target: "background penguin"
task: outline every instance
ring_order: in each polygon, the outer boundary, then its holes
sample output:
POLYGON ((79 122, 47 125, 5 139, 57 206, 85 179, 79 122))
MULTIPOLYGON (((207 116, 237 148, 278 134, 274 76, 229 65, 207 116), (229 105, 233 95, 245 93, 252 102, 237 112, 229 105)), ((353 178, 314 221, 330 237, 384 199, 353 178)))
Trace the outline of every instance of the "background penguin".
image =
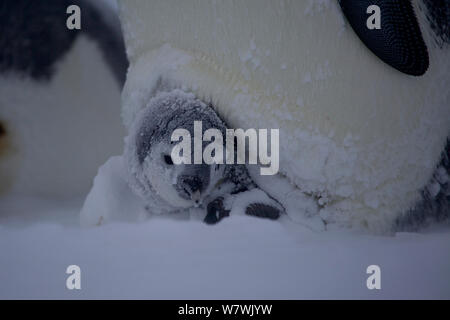
POLYGON ((43 1, 5 0, 0 2, 0 121, 1 125, 0 140, 0 190, 17 193, 50 196, 79 195, 86 192, 99 165, 111 155, 120 152, 124 133, 120 120, 120 94, 128 65, 119 23, 115 14, 103 1, 75 0, 47 0, 43 1), (70 30, 66 27, 67 7, 74 4, 81 8, 81 30, 70 30))

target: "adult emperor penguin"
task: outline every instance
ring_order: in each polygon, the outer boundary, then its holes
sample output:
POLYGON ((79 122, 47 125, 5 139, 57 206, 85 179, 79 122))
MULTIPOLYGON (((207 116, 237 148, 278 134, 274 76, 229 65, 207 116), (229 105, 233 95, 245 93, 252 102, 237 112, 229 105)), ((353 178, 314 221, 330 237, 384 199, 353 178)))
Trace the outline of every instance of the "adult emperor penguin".
POLYGON ((0 5, 0 190, 24 194, 52 196, 75 195, 86 193, 98 168, 110 155, 121 153, 124 133, 120 119, 120 94, 128 64, 117 14, 104 1, 76 0, 3 0, 0 5), (69 30, 65 21, 70 17, 66 9, 71 5, 78 5, 81 13, 81 29, 69 30))
MULTIPOLYGON (((293 219, 307 223, 313 217, 320 217, 325 227, 335 225, 369 229, 374 232, 388 232, 397 220, 423 200, 423 190, 432 179, 446 155, 445 147, 450 128, 450 93, 449 6, 447 1, 414 0, 410 1, 372 1, 381 8, 381 30, 366 31, 369 1, 274 1, 270 0, 222 1, 129 0, 118 4, 130 66, 122 97, 122 112, 125 125, 128 129, 161 83, 192 92, 200 100, 211 103, 222 119, 233 128, 280 128, 280 174, 276 177, 264 177, 252 174, 253 180, 269 194, 280 202, 293 219)), ((443 174, 438 192, 447 193, 443 174)))

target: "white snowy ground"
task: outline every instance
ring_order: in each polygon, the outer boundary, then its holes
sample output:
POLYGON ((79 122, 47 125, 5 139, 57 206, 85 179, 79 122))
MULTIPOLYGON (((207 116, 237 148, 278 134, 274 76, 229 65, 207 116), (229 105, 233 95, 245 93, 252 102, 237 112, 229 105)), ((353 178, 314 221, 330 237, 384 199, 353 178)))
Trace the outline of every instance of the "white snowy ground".
POLYGON ((83 199, 57 201, 26 197, 8 196, 0 199, 0 298, 61 298, 65 299, 90 298, 233 299, 255 298, 270 299, 326 298, 450 298, 450 229, 444 229, 418 234, 402 233, 392 237, 372 236, 339 231, 315 233, 285 219, 276 222, 241 216, 231 217, 212 227, 195 221, 170 220, 166 218, 155 218, 139 223, 113 223, 100 227, 83 229, 78 226, 78 215, 83 199), (82 272, 81 290, 68 291, 65 286, 67 265, 78 264, 82 272), (366 267, 374 263, 381 267, 381 290, 367 290, 366 285, 366 267))

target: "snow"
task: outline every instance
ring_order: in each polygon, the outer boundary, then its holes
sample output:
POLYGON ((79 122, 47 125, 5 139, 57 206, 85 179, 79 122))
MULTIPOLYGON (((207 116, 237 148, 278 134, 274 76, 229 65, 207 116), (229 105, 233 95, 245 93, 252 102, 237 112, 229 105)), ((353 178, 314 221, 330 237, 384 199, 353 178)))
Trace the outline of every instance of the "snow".
POLYGON ((217 225, 209 226, 195 220, 155 217, 143 222, 116 222, 93 228, 80 228, 77 219, 82 202, 76 199, 61 201, 10 196, 0 199, 0 250, 2 254, 0 261, 0 298, 62 298, 67 299, 90 298, 224 299, 367 298, 371 299, 392 298, 450 298, 450 228, 426 233, 399 233, 392 237, 368 235, 338 231, 315 233, 285 218, 278 221, 272 221, 237 215, 225 219, 217 225), (66 277, 65 270, 71 263, 81 267, 81 290, 68 291, 65 286, 66 277), (366 268, 374 263, 381 267, 381 291, 366 289, 366 268))
POLYGON ((135 221, 141 221, 147 216, 144 201, 132 192, 127 183, 126 170, 121 156, 112 157, 103 165, 99 169, 99 171, 93 182, 93 186, 86 199, 80 213, 80 221, 82 226, 93 226, 105 224, 110 220, 135 221))

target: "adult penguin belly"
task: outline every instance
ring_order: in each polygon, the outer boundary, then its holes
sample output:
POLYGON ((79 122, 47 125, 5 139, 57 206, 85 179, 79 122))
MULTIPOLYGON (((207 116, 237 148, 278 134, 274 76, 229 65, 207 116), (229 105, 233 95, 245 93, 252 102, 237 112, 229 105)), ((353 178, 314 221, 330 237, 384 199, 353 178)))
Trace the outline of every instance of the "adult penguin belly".
POLYGON ((429 57, 429 68, 423 76, 417 77, 404 74, 384 63, 367 49, 347 22, 337 1, 212 1, 130 0, 119 4, 128 56, 131 64, 122 98, 124 123, 128 128, 135 116, 158 87, 179 87, 193 92, 200 98, 211 103, 223 119, 231 126, 237 128, 280 128, 280 173, 278 177, 253 176, 261 187, 292 209, 291 215, 322 217, 325 223, 368 228, 374 231, 387 231, 397 216, 411 207, 420 199, 420 191, 430 178, 443 150, 450 126, 450 52, 438 44, 419 1, 413 2, 429 57))

